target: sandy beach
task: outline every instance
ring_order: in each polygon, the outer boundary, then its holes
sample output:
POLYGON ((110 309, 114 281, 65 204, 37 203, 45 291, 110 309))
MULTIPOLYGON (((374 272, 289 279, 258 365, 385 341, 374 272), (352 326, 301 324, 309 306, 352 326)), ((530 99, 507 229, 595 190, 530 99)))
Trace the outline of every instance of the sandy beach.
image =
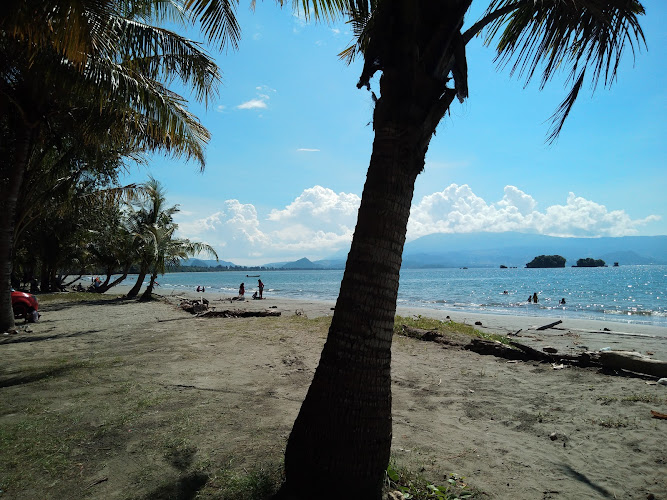
MULTIPOLYGON (((398 307, 397 315, 410 317, 419 315, 442 320, 449 319, 453 321, 473 325, 481 331, 506 335, 514 335, 523 342, 538 349, 548 345, 557 348, 559 352, 578 353, 584 350, 597 350, 607 348, 648 353, 656 359, 667 360, 667 328, 633 323, 563 318, 561 324, 547 330, 539 331, 535 329, 552 323, 559 318, 532 316, 520 316, 493 314, 473 314, 450 310, 429 309, 417 307, 398 307), (474 325, 480 321, 482 325, 474 325)), ((258 310, 272 308, 292 315, 297 311, 309 318, 314 318, 333 315, 335 302, 287 299, 266 294, 264 300, 254 300, 248 296, 242 301, 233 300, 231 296, 208 292, 200 293, 193 291, 165 292, 157 288, 158 294, 172 300, 182 296, 191 299, 207 298, 212 308, 224 309, 232 307, 241 309, 258 310)), ((109 293, 126 293, 130 286, 118 286, 109 293)))
MULTIPOLYGON (((226 498, 219 493, 230 474, 279 466, 289 432, 318 361, 334 303, 297 301, 268 296, 265 300, 236 301, 226 297, 187 292, 191 298, 205 296, 214 310, 253 309, 281 311, 280 318, 197 318, 176 308, 180 296, 165 293, 165 300, 143 303, 124 300, 69 302, 64 298, 41 303, 42 320, 21 333, 0 338, 3 363, 0 373, 0 426, 4 431, 1 443, 0 482, 4 498, 166 498, 187 483, 202 498, 226 498), (20 444, 32 439, 29 451, 20 444)), ((600 498, 667 498, 667 421, 651 418, 651 410, 667 412, 667 387, 656 384, 653 377, 601 374, 598 369, 570 367, 556 370, 550 363, 516 362, 397 335, 392 347, 393 409, 394 428, 392 454, 397 463, 420 472, 431 481, 442 484, 452 472, 483 493, 479 498, 549 499, 600 498)), ((400 309, 398 315, 445 315, 488 332, 517 333, 518 339, 537 348, 548 344, 564 351, 610 347, 652 352, 655 358, 667 359, 664 332, 644 326, 566 320, 555 329, 534 330, 554 319, 501 316, 461 317, 452 312, 400 309)), ((114 295, 125 291, 119 286, 108 293, 114 295)))

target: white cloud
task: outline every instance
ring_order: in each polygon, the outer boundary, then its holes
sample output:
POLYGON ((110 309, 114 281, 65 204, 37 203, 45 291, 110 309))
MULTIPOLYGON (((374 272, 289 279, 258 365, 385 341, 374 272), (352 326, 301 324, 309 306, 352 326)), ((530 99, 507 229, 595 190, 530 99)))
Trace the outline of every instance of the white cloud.
POLYGON ((297 151, 300 152, 319 152, 320 150, 321 149, 309 148, 298 148, 297 151))
MULTIPOLYGON (((220 251, 220 258, 242 264, 261 264, 282 260, 294 260, 305 256, 312 259, 324 258, 349 246, 353 233, 361 197, 352 193, 336 192, 320 185, 305 190, 285 207, 273 209, 265 216, 260 216, 254 205, 236 200, 226 200, 222 209, 217 209, 204 217, 196 218, 186 212, 178 213, 179 235, 210 244, 220 251)), ((541 211, 533 197, 514 186, 505 186, 502 198, 496 202, 488 202, 475 194, 469 186, 452 184, 443 190, 424 197, 413 204, 408 226, 408 240, 436 232, 453 233, 487 231, 495 232, 512 231, 537 233, 561 236, 619 236, 636 234, 639 227, 661 218, 655 214, 641 219, 633 219, 623 210, 608 210, 605 206, 569 193, 563 205, 552 205, 541 211)))
POLYGON ((257 96, 235 107, 237 109, 245 110, 250 109, 265 109, 269 106, 267 103, 270 99, 271 94, 275 94, 277 91, 265 85, 254 87, 257 92, 257 96))
POLYGON ((449 233, 457 233, 487 231, 498 232, 510 231, 531 232, 556 236, 617 236, 638 234, 637 228, 658 219, 656 215, 634 220, 622 210, 609 211, 605 206, 569 193, 565 205, 555 205, 548 207, 542 212, 537 210, 537 203, 534 198, 514 186, 505 186, 503 198, 496 203, 489 203, 475 194, 469 186, 452 184, 444 190, 424 197, 417 203, 413 205, 408 226, 408 238, 413 239, 436 232, 449 233))
POLYGON ((351 240, 360 198, 355 194, 337 193, 320 185, 306 190, 284 209, 272 211, 261 221, 253 204, 244 204, 237 200, 226 200, 224 209, 197 219, 179 217, 179 235, 200 241, 204 241, 217 248, 224 248, 220 256, 224 260, 229 260, 239 263, 249 263, 249 257, 256 263, 266 263, 270 261, 296 259, 305 256, 312 258, 325 257, 349 245, 351 240))
POLYGON ((252 99, 241 104, 237 106, 237 109, 263 109, 267 108, 267 104, 264 99, 256 98, 257 99, 252 99))

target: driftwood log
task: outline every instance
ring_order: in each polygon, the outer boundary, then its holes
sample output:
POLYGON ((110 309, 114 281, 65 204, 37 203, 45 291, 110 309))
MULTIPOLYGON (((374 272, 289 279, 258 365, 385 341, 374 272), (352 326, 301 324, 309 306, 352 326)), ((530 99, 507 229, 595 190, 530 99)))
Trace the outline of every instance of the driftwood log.
POLYGON ((602 351, 598 353, 590 353, 594 362, 595 362, 606 368, 625 370, 650 375, 661 378, 667 377, 667 362, 649 358, 639 353, 628 351, 602 351))
POLYGON ((202 301, 185 299, 180 302, 179 307, 183 310, 192 314, 197 314, 208 310, 209 303, 207 299, 202 299, 202 301))
POLYGON ((540 331, 548 329, 558 325, 562 323, 562 320, 559 320, 552 323, 538 327, 538 328, 535 329, 538 331, 540 331))
POLYGON ((408 337, 415 338, 419 340, 433 342, 446 345, 463 347, 463 343, 454 341, 448 338, 436 330, 428 330, 412 327, 405 325, 401 325, 401 334, 408 337))
POLYGON ((526 361, 535 359, 522 350, 516 349, 497 341, 489 340, 478 338, 474 338, 463 348, 484 355, 491 355, 511 360, 519 360, 526 361))
POLYGON ((277 317, 281 316, 281 311, 258 311, 240 310, 207 311, 199 314, 196 317, 203 318, 216 318, 220 317, 225 318, 235 318, 258 317, 277 317))
POLYGON ((475 338, 464 348, 483 355, 491 355, 511 360, 534 361, 569 364, 583 367, 592 366, 616 370, 620 370, 662 378, 667 377, 667 362, 649 358, 639 353, 628 351, 616 351, 586 352, 575 355, 542 352, 525 345, 510 341, 511 346, 495 341, 475 338))

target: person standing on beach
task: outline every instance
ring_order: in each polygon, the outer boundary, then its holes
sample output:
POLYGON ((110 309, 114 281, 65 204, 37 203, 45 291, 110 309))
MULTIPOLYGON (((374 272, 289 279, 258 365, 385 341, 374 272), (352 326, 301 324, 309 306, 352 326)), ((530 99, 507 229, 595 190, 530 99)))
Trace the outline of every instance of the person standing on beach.
POLYGON ((259 299, 262 299, 263 297, 263 293, 264 285, 260 278, 259 280, 258 278, 259 297, 259 299))
POLYGON ((243 281, 240 285, 239 292, 239 299, 244 299, 245 289, 243 281))

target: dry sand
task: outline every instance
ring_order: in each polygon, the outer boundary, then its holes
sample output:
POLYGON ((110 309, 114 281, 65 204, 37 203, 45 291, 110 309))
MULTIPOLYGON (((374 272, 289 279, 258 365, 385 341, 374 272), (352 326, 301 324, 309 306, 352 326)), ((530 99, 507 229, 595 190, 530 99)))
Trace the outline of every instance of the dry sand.
MULTIPOLYGON (((559 319, 552 317, 516 316, 508 315, 463 313, 459 311, 430 309, 415 307, 400 307, 396 310, 398 315, 411 317, 420 315, 443 320, 447 318, 456 322, 469 324, 484 332, 516 336, 518 340, 532 347, 539 349, 547 345, 556 347, 561 352, 577 354, 585 350, 611 349, 637 351, 644 354, 648 353, 656 359, 667 360, 667 328, 619 321, 602 321, 562 318, 562 323, 548 330, 538 331, 538 327, 550 324, 559 319)), ((289 314, 297 312, 311 318, 333 315, 335 303, 326 301, 285 299, 267 294, 263 300, 254 300, 247 295, 245 301, 238 301, 233 297, 207 292, 163 292, 157 289, 166 298, 173 299, 184 297, 192 299, 206 298, 212 307, 219 309, 234 308, 253 310, 267 309, 271 307, 289 314)), ((130 287, 116 287, 116 293, 125 293, 130 287)))
MULTIPOLYGON (((215 497, 222 469, 242 470, 280 462, 285 442, 318 361, 333 303, 276 299, 238 302, 204 293, 215 310, 239 307, 280 310, 281 318, 197 319, 175 308, 174 303, 126 301, 71 303, 57 301, 42 304, 42 320, 29 328, 33 331, 0 338, 3 363, 0 372, 0 428, 7 430, 1 453, 9 454, 21 432, 43 434, 43 454, 63 455, 60 468, 45 465, 35 453, 18 465, 7 454, 0 462, 0 480, 5 498, 156 498, 199 470, 209 479, 199 492, 204 497, 215 497), (57 434, 56 451, 45 444, 57 434)), ((398 463, 420 471, 430 480, 443 483, 446 474, 456 473, 494 499, 667 498, 667 421, 651 418, 650 410, 667 411, 667 388, 643 377, 603 375, 596 370, 571 367, 555 371, 550 364, 514 362, 399 336, 394 339, 392 368, 394 435, 392 452, 398 463)), ((547 343, 572 350, 610 346, 665 353, 664 331, 626 325, 601 334, 606 323, 564 321, 561 329, 538 332, 531 328, 554 320, 503 316, 462 317, 450 312, 453 321, 482 322, 482 328, 503 333, 519 331, 522 341, 538 347, 547 343)), ((428 310, 398 311, 426 315, 428 310)))

